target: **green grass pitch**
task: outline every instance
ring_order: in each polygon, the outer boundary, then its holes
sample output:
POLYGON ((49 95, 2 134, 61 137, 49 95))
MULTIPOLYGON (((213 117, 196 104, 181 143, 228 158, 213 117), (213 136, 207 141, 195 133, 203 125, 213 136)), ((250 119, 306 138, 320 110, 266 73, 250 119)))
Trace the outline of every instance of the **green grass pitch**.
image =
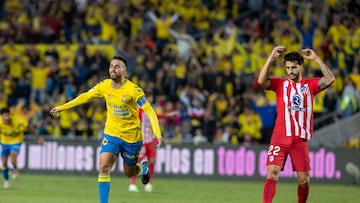
MULTIPOLYGON (((142 191, 138 193, 132 193, 128 192, 128 179, 121 175, 113 175, 109 203, 193 203, 258 203, 262 202, 263 181, 256 182, 236 180, 232 181, 193 179, 175 179, 155 178, 154 183, 154 189, 153 193, 144 193, 140 178, 137 182, 138 187, 142 191)), ((0 188, 0 203, 98 203, 97 188, 97 176, 55 175, 36 175, 22 174, 17 180, 11 180, 11 187, 7 189, 0 188)), ((360 201, 360 189, 359 185, 312 183, 308 203, 352 203, 360 201)), ((296 195, 296 182, 279 182, 277 186, 277 193, 273 203, 288 203, 297 202, 296 195)))

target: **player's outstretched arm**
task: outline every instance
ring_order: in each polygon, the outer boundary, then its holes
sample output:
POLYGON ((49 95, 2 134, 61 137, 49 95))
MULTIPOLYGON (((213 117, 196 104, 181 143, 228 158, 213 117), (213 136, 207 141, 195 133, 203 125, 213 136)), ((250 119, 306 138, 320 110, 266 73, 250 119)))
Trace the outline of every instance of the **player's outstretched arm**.
POLYGON ((270 67, 274 60, 284 52, 285 48, 285 46, 275 46, 277 47, 273 48, 271 55, 268 58, 266 62, 260 72, 258 78, 258 84, 262 86, 262 87, 266 89, 270 89, 271 83, 269 79, 268 80, 268 75, 270 67))
POLYGON ((301 52, 303 53, 303 57, 310 60, 313 60, 318 64, 323 75, 319 81, 318 83, 318 87, 323 90, 324 89, 325 89, 334 83, 335 79, 335 77, 331 70, 329 68, 315 52, 311 49, 302 49, 301 52))
POLYGON ((78 106, 88 102, 93 98, 93 95, 91 91, 89 91, 81 94, 74 99, 60 106, 55 107, 51 109, 49 113, 53 116, 55 116, 62 111, 78 106))

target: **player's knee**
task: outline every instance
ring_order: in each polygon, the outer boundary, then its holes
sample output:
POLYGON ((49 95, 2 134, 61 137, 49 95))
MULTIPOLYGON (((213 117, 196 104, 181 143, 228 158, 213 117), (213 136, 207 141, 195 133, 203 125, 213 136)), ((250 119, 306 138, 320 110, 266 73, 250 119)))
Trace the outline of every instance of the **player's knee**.
POLYGON ((271 179, 277 181, 279 179, 280 173, 278 170, 270 170, 269 172, 268 170, 267 177, 269 179, 271 179))
POLYGON ((310 184, 310 177, 308 176, 305 176, 298 178, 298 184, 302 186, 309 186, 310 184))
POLYGON ((100 164, 99 168, 99 172, 103 174, 109 174, 111 170, 112 166, 108 164, 100 164))

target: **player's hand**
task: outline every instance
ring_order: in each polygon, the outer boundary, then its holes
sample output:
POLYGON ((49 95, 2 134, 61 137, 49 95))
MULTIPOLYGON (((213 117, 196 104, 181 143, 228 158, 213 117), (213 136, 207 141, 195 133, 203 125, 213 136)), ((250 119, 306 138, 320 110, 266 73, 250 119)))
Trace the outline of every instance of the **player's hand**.
POLYGON ((275 46, 277 47, 273 48, 272 53, 271 55, 273 59, 277 58, 278 57, 284 52, 285 48, 285 46, 275 46))
POLYGON ((303 49, 299 51, 302 53, 303 57, 310 60, 314 60, 318 58, 317 54, 311 49, 305 48, 307 49, 303 49))
POLYGON ((60 110, 59 110, 55 107, 53 108, 49 111, 50 115, 55 116, 57 116, 59 114, 60 110))
POLYGON ((162 143, 162 138, 157 138, 157 143, 155 144, 155 148, 158 148, 156 149, 160 148, 160 147, 162 143))

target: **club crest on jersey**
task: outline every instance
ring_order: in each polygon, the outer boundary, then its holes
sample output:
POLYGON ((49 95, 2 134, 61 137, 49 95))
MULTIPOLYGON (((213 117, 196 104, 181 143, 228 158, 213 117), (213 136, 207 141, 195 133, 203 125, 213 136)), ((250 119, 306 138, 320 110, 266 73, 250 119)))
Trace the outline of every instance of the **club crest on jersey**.
POLYGON ((124 95, 122 95, 122 102, 126 103, 126 96, 124 95))
POLYGON ((309 86, 305 85, 301 87, 300 90, 301 94, 308 94, 308 87, 309 86))

